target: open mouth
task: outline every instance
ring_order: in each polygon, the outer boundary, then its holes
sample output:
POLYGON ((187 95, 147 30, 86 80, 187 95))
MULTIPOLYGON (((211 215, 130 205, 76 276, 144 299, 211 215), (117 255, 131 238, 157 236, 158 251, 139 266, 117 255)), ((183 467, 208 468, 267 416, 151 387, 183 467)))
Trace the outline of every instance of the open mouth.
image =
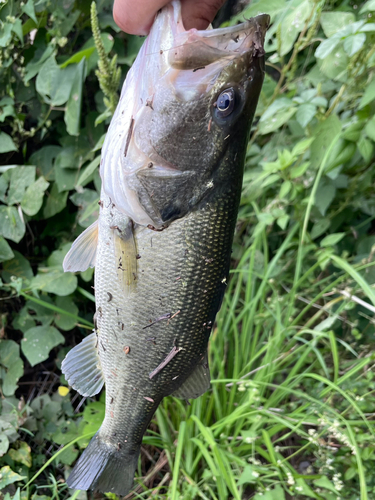
POLYGON ((170 66, 175 69, 186 70, 192 70, 209 65, 219 60, 231 60, 248 51, 252 51, 254 56, 263 55, 264 51, 263 47, 265 34, 269 24, 270 19, 268 15, 262 14, 243 23, 235 26, 218 29, 211 29, 199 31, 194 29, 176 34, 173 43, 173 47, 169 50, 168 57, 168 61, 170 66))

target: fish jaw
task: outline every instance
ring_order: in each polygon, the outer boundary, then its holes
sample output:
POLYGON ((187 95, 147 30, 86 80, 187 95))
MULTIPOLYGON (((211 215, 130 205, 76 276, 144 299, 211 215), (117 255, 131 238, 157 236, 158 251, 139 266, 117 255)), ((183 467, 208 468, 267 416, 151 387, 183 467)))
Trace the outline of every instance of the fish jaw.
POLYGON ((263 59, 264 36, 269 20, 268 15, 262 15, 237 26, 215 30, 185 30, 181 18, 180 1, 174 1, 160 11, 147 38, 126 78, 118 107, 113 118, 103 147, 100 171, 103 183, 103 190, 122 213, 139 225, 163 228, 175 219, 185 216, 207 193, 206 185, 211 185, 212 175, 225 148, 217 140, 215 126, 222 130, 221 141, 227 136, 231 128, 229 119, 225 123, 215 122, 213 106, 220 90, 226 86, 238 86, 240 101, 249 94, 252 102, 257 101, 258 90, 247 92, 247 81, 253 72, 260 73, 263 80, 263 70, 258 63, 263 59), (163 198, 182 198, 175 207, 155 199, 155 191, 163 198), (189 128, 194 123, 194 134, 189 128), (212 133, 207 135, 212 127, 212 133))

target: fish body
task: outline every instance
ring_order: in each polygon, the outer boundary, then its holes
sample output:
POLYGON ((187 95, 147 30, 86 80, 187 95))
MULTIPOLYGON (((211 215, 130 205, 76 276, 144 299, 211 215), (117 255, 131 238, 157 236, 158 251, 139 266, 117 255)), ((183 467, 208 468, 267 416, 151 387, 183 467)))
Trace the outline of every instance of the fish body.
POLYGON ((68 480, 69 487, 85 490, 92 489, 124 495, 131 489, 143 435, 156 409, 165 396, 172 395, 187 399, 197 397, 207 390, 210 382, 207 355, 208 338, 226 287, 232 243, 241 191, 243 167, 249 131, 263 79, 263 42, 269 16, 260 16, 237 27, 221 30, 185 31, 182 26, 179 2, 173 2, 158 14, 150 34, 128 76, 102 151, 101 176, 103 181, 99 220, 76 240, 64 262, 64 270, 77 271, 95 265, 95 294, 96 302, 95 331, 67 355, 61 367, 69 383, 83 395, 94 395, 106 384, 106 413, 101 427, 76 464, 68 480))

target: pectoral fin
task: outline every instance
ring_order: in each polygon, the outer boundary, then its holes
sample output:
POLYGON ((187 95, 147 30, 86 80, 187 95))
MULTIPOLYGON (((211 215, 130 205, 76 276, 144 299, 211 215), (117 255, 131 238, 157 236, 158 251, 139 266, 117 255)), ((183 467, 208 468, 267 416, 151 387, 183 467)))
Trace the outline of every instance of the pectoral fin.
POLYGON ((98 354, 96 333, 94 332, 81 341, 82 342, 69 351, 62 363, 62 371, 69 385, 79 392, 83 396, 92 396, 100 392, 104 383, 103 375, 98 354))
POLYGON ((95 267, 96 254, 98 241, 98 221, 96 221, 86 229, 73 243, 63 262, 63 268, 65 272, 82 272, 86 270, 90 267, 95 267))
POLYGON ((200 396, 206 392, 210 387, 210 374, 208 364, 208 358, 207 351, 201 363, 198 364, 192 373, 187 379, 181 386, 181 387, 174 392, 172 396, 182 399, 194 399, 200 396))
POLYGON ((114 233, 114 248, 117 273, 122 289, 126 295, 135 285, 137 277, 137 254, 133 231, 132 223, 130 222, 126 227, 122 228, 117 227, 113 229, 114 233))

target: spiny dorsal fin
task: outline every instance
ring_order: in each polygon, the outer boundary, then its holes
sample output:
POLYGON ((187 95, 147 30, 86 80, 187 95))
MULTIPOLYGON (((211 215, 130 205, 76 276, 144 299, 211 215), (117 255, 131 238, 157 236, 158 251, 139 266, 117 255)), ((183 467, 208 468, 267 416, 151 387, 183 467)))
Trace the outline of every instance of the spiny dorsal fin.
POLYGON ((206 352, 202 360, 196 367, 192 373, 183 384, 182 384, 180 388, 175 391, 172 396, 183 399, 194 399, 200 396, 206 392, 210 387, 210 374, 208 364, 208 356, 206 352))
POLYGON ((70 386, 79 392, 83 396, 92 396, 100 392, 104 383, 103 375, 98 354, 96 333, 94 332, 82 340, 82 342, 69 351, 62 363, 61 369, 70 386))
POLYGON ((114 233, 114 249, 116 262, 117 274, 123 290, 126 295, 135 285, 137 277, 137 254, 133 231, 133 226, 131 220, 125 227, 121 228, 117 227, 113 229, 114 233))
POLYGON ((90 267, 94 267, 95 265, 98 237, 98 221, 96 221, 86 229, 73 243, 63 262, 63 268, 65 272, 82 272, 86 270, 90 267))

